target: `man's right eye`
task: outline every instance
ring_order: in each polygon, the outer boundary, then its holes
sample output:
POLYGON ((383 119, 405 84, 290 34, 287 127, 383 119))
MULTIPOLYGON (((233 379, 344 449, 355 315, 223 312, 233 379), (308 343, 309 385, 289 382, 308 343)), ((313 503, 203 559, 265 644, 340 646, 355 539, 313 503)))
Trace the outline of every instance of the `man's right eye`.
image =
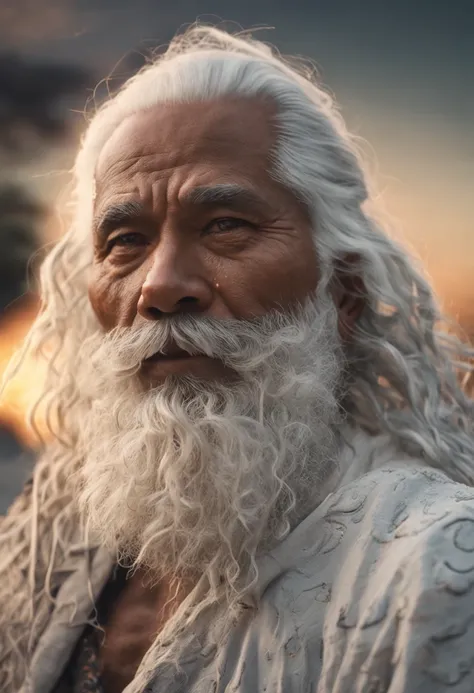
POLYGON ((108 241, 108 250, 111 250, 112 248, 117 246, 122 247, 131 247, 139 245, 144 245, 148 243, 148 239, 142 234, 135 232, 129 232, 120 234, 112 238, 108 241))

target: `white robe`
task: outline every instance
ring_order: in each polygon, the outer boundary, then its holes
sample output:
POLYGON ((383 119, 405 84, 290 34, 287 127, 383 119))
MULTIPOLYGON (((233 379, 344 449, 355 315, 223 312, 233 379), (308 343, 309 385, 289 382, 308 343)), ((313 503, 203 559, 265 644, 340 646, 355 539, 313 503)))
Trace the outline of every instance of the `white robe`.
MULTIPOLYGON (((139 674, 126 690, 154 693, 453 693, 474 693, 474 489, 451 481, 445 475, 415 461, 387 456, 373 464, 367 455, 362 463, 350 466, 339 485, 277 548, 260 558, 258 586, 242 606, 242 613, 226 639, 213 643, 213 615, 208 612, 180 642, 180 674, 158 670, 146 687, 139 674)), ((79 634, 72 637, 65 609, 60 618, 53 616, 36 649, 28 692, 49 693, 79 634)), ((80 607, 75 616, 90 609, 80 577, 71 575, 63 586, 69 596, 77 595, 80 607)), ((96 558, 96 594, 108 574, 107 559, 96 558)))

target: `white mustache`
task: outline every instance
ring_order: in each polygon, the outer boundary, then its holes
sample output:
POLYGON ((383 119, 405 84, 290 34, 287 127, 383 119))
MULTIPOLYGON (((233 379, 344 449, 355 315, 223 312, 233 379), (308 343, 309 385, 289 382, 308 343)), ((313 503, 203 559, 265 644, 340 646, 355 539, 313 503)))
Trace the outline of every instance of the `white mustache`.
POLYGON ((158 353, 166 354, 170 347, 177 347, 193 355, 205 355, 235 366, 244 361, 248 366, 256 366, 274 353, 277 349, 288 348, 304 341, 304 333, 301 329, 301 317, 309 318, 307 309, 300 309, 299 316, 294 312, 283 313, 275 311, 251 320, 221 319, 186 314, 163 318, 159 321, 137 327, 115 329, 104 338, 119 363, 126 367, 136 367, 144 360, 158 353), (294 328, 298 322, 298 329, 294 328))

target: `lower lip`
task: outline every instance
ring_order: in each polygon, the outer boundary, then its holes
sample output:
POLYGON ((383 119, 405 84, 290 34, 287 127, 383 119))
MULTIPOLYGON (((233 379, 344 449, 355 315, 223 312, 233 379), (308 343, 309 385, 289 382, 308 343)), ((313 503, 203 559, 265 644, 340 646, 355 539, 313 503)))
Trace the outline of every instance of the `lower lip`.
POLYGON ((167 356, 165 355, 159 355, 151 357, 142 362, 142 368, 144 371, 151 370, 160 370, 160 366, 166 367, 175 365, 177 366, 181 365, 196 364, 200 362, 209 362, 214 360, 204 355, 193 355, 185 353, 186 354, 172 355, 167 356))
POLYGON ((184 354, 165 356, 161 355, 147 359, 142 362, 141 372, 146 381, 151 383, 156 382, 161 382, 163 378, 170 374, 179 375, 193 375, 204 379, 223 378, 231 377, 231 373, 220 361, 204 355, 192 355, 188 353, 184 354))

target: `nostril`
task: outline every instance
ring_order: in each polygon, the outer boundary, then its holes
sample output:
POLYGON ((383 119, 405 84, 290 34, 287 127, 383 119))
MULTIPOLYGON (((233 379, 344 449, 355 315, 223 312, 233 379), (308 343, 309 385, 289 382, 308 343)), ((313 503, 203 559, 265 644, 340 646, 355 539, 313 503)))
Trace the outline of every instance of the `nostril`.
POLYGON ((150 307, 146 310, 150 318, 155 320, 159 319, 163 316, 163 312, 159 309, 155 307, 150 307))
MULTIPOLYGON (((195 308, 199 306, 199 299, 193 296, 184 296, 175 304, 175 308, 170 313, 178 312, 186 310, 195 308)), ((155 306, 151 305, 146 308, 146 315, 149 319, 154 320, 158 320, 169 313, 160 309, 155 306)))

